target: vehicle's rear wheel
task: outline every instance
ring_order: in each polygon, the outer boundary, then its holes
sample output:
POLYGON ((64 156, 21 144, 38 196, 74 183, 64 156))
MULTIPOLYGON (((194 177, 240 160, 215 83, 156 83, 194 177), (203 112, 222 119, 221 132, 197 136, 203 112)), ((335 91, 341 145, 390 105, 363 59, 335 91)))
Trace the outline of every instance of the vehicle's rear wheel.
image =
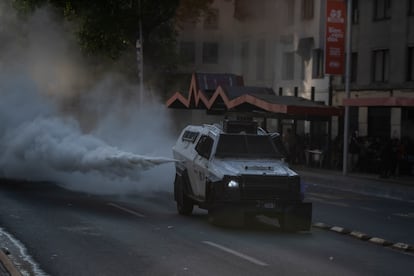
POLYGON ((283 213, 278 216, 279 223, 282 230, 290 232, 303 231, 311 231, 312 215, 312 207, 311 203, 302 203, 301 205, 295 206, 291 206, 287 207, 283 213))
POLYGON ((286 216, 282 215, 283 216, 278 217, 278 221, 280 226, 280 229, 285 232, 294 232, 295 230, 293 225, 288 220, 286 216))
POLYGON ((309 231, 310 230, 310 226, 308 227, 304 227, 296 217, 292 215, 285 215, 287 214, 283 215, 279 218, 280 229, 281 227, 282 231, 289 232, 305 231, 309 231))
POLYGON ((183 182, 182 178, 177 175, 176 175, 174 184, 175 186, 176 197, 177 207, 178 213, 182 215, 191 215, 194 206, 193 202, 185 193, 183 182))

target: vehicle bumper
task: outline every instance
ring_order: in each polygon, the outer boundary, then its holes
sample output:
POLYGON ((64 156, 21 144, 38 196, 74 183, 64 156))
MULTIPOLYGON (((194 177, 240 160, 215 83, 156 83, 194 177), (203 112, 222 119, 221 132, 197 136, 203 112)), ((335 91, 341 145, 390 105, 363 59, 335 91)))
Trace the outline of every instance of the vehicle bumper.
POLYGON ((310 230, 312 219, 312 203, 308 202, 292 202, 260 201, 253 202, 217 202, 213 208, 216 212, 220 212, 223 216, 230 217, 235 217, 242 218, 246 216, 250 216, 265 215, 265 216, 277 218, 280 224, 286 226, 287 230, 292 224, 292 229, 306 231, 310 230))

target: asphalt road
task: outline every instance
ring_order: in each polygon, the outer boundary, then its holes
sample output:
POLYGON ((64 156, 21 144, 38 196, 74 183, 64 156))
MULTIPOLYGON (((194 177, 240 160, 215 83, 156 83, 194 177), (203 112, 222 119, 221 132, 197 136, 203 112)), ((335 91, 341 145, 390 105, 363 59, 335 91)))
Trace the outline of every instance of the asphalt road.
POLYGON ((375 236, 395 243, 399 242, 414 245, 414 203, 369 196, 332 189, 328 189, 325 187, 309 186, 307 195, 308 199, 313 202, 314 206, 313 221, 326 223, 332 225, 339 226, 349 230, 362 232, 371 236, 375 236))
MULTIPOLYGON (((21 269, 31 274, 66 275, 303 275, 410 275, 414 268, 414 255, 363 241, 344 235, 316 228, 309 233, 283 233, 274 226, 259 223, 255 226, 246 228, 220 228, 207 223, 207 212, 197 209, 192 217, 181 217, 176 212, 171 193, 154 193, 117 196, 100 196, 64 190, 51 183, 3 183, 0 187, 0 226, 4 231, 0 233, 0 244, 6 244, 21 269), (6 232, 12 235, 6 237, 6 232)), ((413 218, 406 214, 414 212, 413 206, 407 203, 367 197, 348 193, 325 190, 319 187, 309 187, 308 196, 314 203, 314 220, 363 230, 371 234, 407 242, 412 241, 413 218)))

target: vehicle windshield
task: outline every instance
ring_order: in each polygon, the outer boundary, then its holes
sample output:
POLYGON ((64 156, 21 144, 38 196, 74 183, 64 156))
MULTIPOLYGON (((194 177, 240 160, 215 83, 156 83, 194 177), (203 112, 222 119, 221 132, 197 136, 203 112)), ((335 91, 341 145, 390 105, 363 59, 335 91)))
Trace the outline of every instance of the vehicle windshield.
POLYGON ((271 139, 269 135, 251 135, 229 134, 221 134, 220 136, 215 154, 216 157, 223 158, 233 157, 254 158, 265 158, 278 159, 282 158, 282 154, 277 150, 271 139))

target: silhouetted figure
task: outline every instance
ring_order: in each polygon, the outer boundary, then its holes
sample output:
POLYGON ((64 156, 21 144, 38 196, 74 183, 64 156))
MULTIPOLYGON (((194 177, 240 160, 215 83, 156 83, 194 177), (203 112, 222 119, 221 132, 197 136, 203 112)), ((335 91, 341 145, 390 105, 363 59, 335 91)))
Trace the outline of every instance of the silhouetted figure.
POLYGON ((291 163, 296 163, 296 140, 295 133, 292 133, 292 130, 289 128, 285 134, 283 138, 285 147, 287 149, 288 153, 288 161, 291 163))
POLYGON ((380 153, 381 165, 380 177, 383 178, 387 178, 390 176, 391 172, 392 165, 393 159, 392 160, 393 152, 392 141, 391 139, 387 139, 385 143, 384 143, 380 153))
POLYGON ((355 171, 357 169, 360 151, 360 144, 358 135, 358 131, 354 131, 351 136, 349 146, 348 153, 349 151, 349 159, 350 167, 351 171, 355 171))
POLYGON ((399 173, 399 169, 403 154, 404 149, 402 144, 398 138, 393 138, 392 141, 392 152, 390 168, 390 175, 395 176, 397 176, 399 173))

